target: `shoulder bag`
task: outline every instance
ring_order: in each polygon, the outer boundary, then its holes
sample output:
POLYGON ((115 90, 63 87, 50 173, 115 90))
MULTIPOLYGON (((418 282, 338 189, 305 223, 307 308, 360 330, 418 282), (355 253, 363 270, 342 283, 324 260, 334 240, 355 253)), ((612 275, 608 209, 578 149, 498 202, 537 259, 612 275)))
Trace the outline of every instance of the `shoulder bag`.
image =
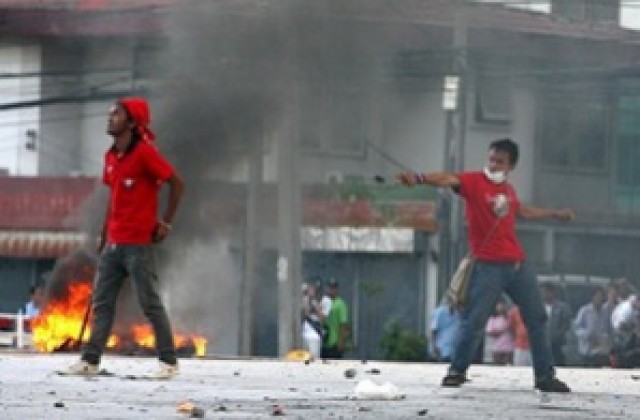
MULTIPOLYGON (((450 305, 459 309, 463 308, 467 302, 468 288, 471 276, 475 266, 476 260, 470 250, 465 257, 463 257, 453 275, 446 293, 446 297, 450 305)), ((484 238, 479 248, 483 247, 497 226, 501 219, 498 218, 487 233, 484 238)))

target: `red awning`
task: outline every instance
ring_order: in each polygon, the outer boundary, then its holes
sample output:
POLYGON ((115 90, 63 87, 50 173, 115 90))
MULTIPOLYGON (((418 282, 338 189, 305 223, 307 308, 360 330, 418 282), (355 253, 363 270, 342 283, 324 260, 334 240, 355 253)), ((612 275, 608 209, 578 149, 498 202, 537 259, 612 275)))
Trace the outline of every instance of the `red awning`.
POLYGON ((98 181, 94 178, 80 177, 76 178, 64 177, 0 177, 0 231, 36 231, 47 232, 70 231, 78 230, 81 221, 79 209, 82 203, 89 197, 96 187, 98 181))
POLYGON ((72 251, 85 245, 87 237, 85 233, 71 232, 49 231, 9 231, 5 230, 0 232, 0 257, 42 258, 57 258, 68 254, 72 251))

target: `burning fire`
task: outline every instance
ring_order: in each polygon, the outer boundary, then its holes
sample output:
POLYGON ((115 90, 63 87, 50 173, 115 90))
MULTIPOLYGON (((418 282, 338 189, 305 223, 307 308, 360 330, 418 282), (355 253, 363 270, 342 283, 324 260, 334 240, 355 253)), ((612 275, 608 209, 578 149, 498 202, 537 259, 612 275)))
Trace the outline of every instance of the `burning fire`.
MULTIPOLYGON (((68 284, 66 295, 61 298, 53 298, 48 301, 38 317, 32 320, 33 342, 38 351, 47 352, 74 348, 79 345, 78 339, 91 293, 91 284, 87 282, 77 282, 68 284)), ((142 323, 131 325, 129 333, 125 335, 131 338, 136 345, 143 349, 151 351, 155 348, 155 340, 152 329, 148 324, 142 323)), ((177 350, 193 347, 196 356, 204 356, 206 352, 207 339, 201 336, 180 334, 174 334, 174 342, 177 350)), ((127 345, 124 335, 112 334, 108 339, 107 348, 116 349, 127 345)), ((91 333, 90 322, 88 322, 83 337, 83 342, 87 341, 91 333)))

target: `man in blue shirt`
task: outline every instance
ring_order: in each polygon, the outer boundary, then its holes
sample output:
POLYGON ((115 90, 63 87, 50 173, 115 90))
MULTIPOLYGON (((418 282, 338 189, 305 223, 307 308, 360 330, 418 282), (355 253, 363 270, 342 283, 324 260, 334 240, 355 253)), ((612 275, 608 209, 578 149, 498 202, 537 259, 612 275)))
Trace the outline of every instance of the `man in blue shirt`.
POLYGON ((43 290, 41 286, 31 286, 29 290, 29 301, 25 305, 25 316, 30 318, 38 316, 40 312, 43 301, 43 290))
POLYGON ((605 299, 605 291, 601 288, 596 288, 593 292, 591 302, 581 307, 574 322, 574 330, 578 340, 578 350, 583 359, 584 366, 601 367, 609 365, 609 354, 612 341, 610 315, 604 305, 605 299))
POLYGON ((430 352, 434 360, 441 362, 450 362, 455 348, 455 340, 456 340, 460 323, 460 315, 458 311, 454 309, 446 303, 441 303, 434 311, 431 318, 431 328, 430 352))

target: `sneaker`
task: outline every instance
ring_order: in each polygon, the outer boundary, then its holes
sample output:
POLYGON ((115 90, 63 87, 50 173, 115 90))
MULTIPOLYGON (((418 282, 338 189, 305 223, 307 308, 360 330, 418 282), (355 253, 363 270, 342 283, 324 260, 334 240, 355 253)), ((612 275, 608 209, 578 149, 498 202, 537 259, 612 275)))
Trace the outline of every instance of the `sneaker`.
POLYGON ((570 388, 566 384, 560 380, 554 377, 547 377, 545 378, 536 380, 534 388, 540 391, 544 392, 567 393, 571 392, 570 388))
POLYGON ((449 373, 443 378, 442 382, 442 386, 445 387, 459 387, 466 382, 467 382, 466 376, 463 374, 457 374, 449 373))
POLYGON ((83 360, 81 360, 69 366, 66 370, 60 372, 61 375, 86 376, 93 376, 98 375, 99 371, 99 366, 96 364, 92 364, 87 362, 83 360))
POLYGON ((170 364, 160 361, 160 365, 159 370, 155 372, 152 376, 156 379, 171 379, 179 373, 179 364, 170 364))

